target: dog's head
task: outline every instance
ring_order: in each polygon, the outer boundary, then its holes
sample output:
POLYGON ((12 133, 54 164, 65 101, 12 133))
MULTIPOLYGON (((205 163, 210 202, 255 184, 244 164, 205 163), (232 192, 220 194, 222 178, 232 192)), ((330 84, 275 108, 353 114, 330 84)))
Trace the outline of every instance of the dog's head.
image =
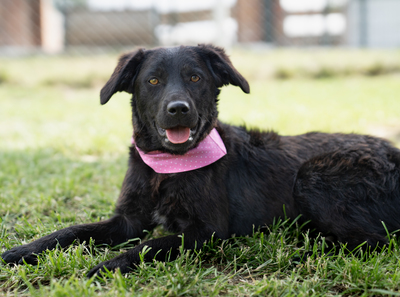
POLYGON ((157 150, 165 151, 175 154, 183 154, 198 144, 215 127, 218 113, 217 108, 217 97, 219 93, 219 88, 228 84, 239 86, 245 93, 249 93, 249 84, 232 65, 223 49, 209 45, 200 45, 196 46, 184 46, 172 48, 160 48, 149 50, 140 49, 134 52, 123 55, 109 80, 101 91, 101 104, 106 104, 115 92, 124 91, 132 94, 132 117, 134 128, 134 138, 137 146, 146 152, 157 150))

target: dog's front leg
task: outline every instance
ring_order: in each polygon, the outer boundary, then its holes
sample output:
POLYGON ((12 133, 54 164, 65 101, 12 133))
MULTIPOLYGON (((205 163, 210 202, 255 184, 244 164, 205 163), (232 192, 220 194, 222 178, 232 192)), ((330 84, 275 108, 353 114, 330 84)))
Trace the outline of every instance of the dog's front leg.
POLYGON ((193 250, 202 248, 204 242, 208 240, 213 236, 213 232, 210 230, 203 230, 197 226, 193 226, 193 227, 185 229, 182 233, 168 236, 147 241, 112 259, 101 263, 89 271, 88 276, 89 277, 96 275, 100 275, 104 270, 113 271, 120 268, 121 273, 127 273, 136 268, 139 264, 141 260, 140 257, 140 253, 144 252, 142 256, 145 262, 150 262, 154 259, 160 261, 171 261, 176 259, 179 254, 179 247, 183 244, 184 248, 193 250))
POLYGON ((54 249, 57 245, 63 248, 68 246, 76 240, 89 242, 91 238, 94 239, 96 244, 103 244, 116 245, 136 237, 142 237, 143 233, 142 225, 139 219, 129 220, 125 217, 121 215, 115 215, 115 216, 107 220, 90 224, 77 225, 65 228, 31 242, 31 243, 15 247, 3 253, 2 259, 7 263, 23 264, 24 261, 29 264, 37 264, 37 255, 46 250, 54 249))
MULTIPOLYGON (((138 189, 131 181, 135 179, 135 171, 129 167, 124 181, 119 199, 117 204, 116 213, 113 217, 107 220, 89 224, 76 225, 62 229, 24 245, 15 247, 5 252, 1 256, 2 260, 7 263, 22 264, 25 262, 29 264, 36 264, 38 255, 44 251, 53 249, 58 246, 64 248, 77 241, 89 243, 90 239, 94 240, 96 244, 106 244, 114 246, 134 238, 141 238, 145 235, 143 230, 151 230, 156 225, 152 222, 151 215, 151 210, 153 206, 151 203, 143 203, 143 201, 148 201, 149 193, 140 189, 141 181, 138 182, 138 189), (141 208, 140 205, 145 205, 146 209, 141 208)), ((144 175, 140 175, 143 180, 149 179, 144 175)))

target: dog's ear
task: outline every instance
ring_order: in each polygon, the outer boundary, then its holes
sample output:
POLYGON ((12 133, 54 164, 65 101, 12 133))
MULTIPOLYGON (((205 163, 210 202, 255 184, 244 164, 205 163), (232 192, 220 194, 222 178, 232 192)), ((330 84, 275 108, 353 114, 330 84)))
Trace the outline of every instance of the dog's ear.
POLYGON ((140 69, 141 64, 144 59, 145 53, 144 49, 139 49, 137 51, 125 54, 121 56, 117 65, 113 73, 107 83, 105 84, 100 93, 100 101, 102 105, 107 103, 112 96, 117 92, 125 91, 132 94, 134 81, 140 69))
POLYGON ((230 60, 223 49, 212 45, 199 44, 197 48, 196 48, 201 57, 202 57, 214 78, 217 87, 219 88, 225 85, 231 84, 237 86, 241 88, 243 92, 248 93, 250 92, 250 88, 248 83, 246 79, 234 68, 230 60))

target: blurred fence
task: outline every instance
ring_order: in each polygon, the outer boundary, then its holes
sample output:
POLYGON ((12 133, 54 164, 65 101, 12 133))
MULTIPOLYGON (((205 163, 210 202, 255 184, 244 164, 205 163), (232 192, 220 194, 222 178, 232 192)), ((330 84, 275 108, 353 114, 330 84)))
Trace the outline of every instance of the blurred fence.
POLYGON ((227 47, 239 44, 244 45, 275 46, 351 46, 374 47, 400 47, 400 0, 205 0, 199 1, 181 0, 0 0, 0 55, 15 55, 38 52, 43 53, 92 53, 118 51, 135 46, 150 46, 183 44, 212 43, 227 47))

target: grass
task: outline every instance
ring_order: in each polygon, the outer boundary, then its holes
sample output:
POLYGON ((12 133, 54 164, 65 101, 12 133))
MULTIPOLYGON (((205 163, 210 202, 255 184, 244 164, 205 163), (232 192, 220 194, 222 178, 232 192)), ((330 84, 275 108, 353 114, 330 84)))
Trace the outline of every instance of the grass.
POLYGON ((305 78, 318 79, 337 77, 362 76, 376 76, 400 72, 400 51, 390 50, 362 50, 340 49, 317 49, 299 50, 288 49, 277 51, 272 51, 266 54, 265 51, 247 51, 249 50, 235 51, 232 53, 237 65, 248 79, 252 80, 263 80, 272 78, 281 79, 305 78), (265 63, 259 63, 260 59, 265 63))
MULTIPOLYGON (((110 216, 126 170, 127 154, 131 134, 129 96, 120 93, 102 108, 99 103, 98 91, 111 73, 116 60, 115 56, 97 56, 90 59, 86 57, 30 57, 17 60, 7 59, 0 60, 2 66, 0 84, 0 243, 2 251, 74 224, 99 221, 110 216)), ((129 246, 114 248, 95 246, 93 242, 73 245, 69 249, 49 251, 42 255, 38 266, 13 266, 0 265, 0 295, 11 296, 221 296, 389 296, 400 295, 400 249, 395 236, 384 252, 368 254, 363 257, 343 256, 344 247, 338 256, 318 255, 324 244, 324 238, 310 239, 307 232, 291 221, 277 221, 268 232, 255 232, 251 235, 222 242, 210 241, 200 253, 185 252, 174 262, 142 263, 139 270, 124 276, 117 272, 102 280, 85 279, 85 274, 91 267, 126 250, 129 246), (314 253, 302 264, 295 263, 294 258, 306 251, 314 253)), ((400 145, 400 78, 399 74, 382 71, 373 76, 357 72, 318 76, 294 74, 282 80, 273 74, 280 69, 299 69, 313 59, 317 69, 327 68, 328 63, 354 69, 363 69, 389 59, 395 65, 399 56, 397 52, 327 51, 317 53, 286 51, 258 53, 239 50, 232 53, 233 62, 250 81, 252 94, 246 96, 236 87, 223 88, 220 104, 220 118, 226 122, 276 130, 283 134, 296 134, 314 130, 368 133, 387 137, 400 145)), ((162 236, 165 232, 161 227, 148 234, 149 238, 162 236)))

